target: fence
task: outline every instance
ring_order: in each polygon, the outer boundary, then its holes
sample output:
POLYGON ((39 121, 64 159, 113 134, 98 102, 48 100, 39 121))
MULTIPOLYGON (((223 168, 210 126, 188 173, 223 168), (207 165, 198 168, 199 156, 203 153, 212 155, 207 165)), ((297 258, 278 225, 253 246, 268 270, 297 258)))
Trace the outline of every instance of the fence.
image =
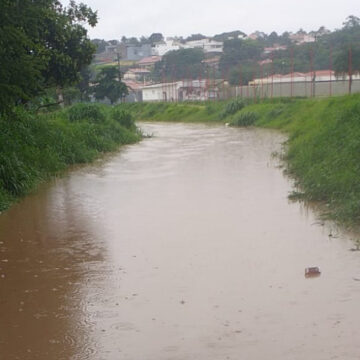
MULTIPOLYGON (((344 80, 321 81, 315 82, 305 81, 293 83, 289 82, 276 83, 256 84, 245 86, 240 86, 235 88, 235 97, 250 98, 254 97, 259 98, 286 97, 323 97, 349 94, 349 81, 344 79, 344 80)), ((353 93, 360 92, 360 79, 352 80, 351 90, 353 93)), ((225 94, 223 98, 229 98, 229 94, 225 94)), ((230 93, 233 94, 232 90, 230 93)))

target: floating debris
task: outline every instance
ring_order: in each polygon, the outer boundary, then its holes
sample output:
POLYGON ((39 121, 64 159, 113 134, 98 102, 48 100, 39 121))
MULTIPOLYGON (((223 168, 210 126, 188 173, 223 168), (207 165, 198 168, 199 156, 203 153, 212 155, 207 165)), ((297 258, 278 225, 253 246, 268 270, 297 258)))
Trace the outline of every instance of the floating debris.
POLYGON ((319 268, 317 267, 309 267, 305 269, 305 277, 316 277, 321 275, 321 272, 319 268))

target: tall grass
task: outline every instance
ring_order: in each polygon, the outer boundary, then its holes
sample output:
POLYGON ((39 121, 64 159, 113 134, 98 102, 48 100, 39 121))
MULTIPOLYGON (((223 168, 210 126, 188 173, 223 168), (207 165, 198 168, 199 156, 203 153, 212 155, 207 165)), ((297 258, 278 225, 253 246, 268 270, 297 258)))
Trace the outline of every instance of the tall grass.
POLYGON ((352 225, 360 225, 360 94, 355 95, 322 99, 300 99, 287 102, 267 102, 249 105, 245 111, 256 111, 258 118, 255 123, 259 126, 280 129, 286 131, 289 135, 284 159, 286 160, 288 173, 296 179, 297 187, 296 193, 301 195, 303 199, 322 202, 325 206, 324 214, 345 224, 352 225))
POLYGON ((140 140, 141 136, 134 126, 128 127, 121 123, 121 117, 125 118, 126 123, 131 123, 131 115, 125 112, 113 120, 113 108, 101 105, 90 105, 78 104, 68 109, 49 114, 37 115, 27 112, 21 108, 17 108, 12 115, 0 118, 0 211, 4 210, 19 197, 23 196, 31 191, 41 182, 55 175, 59 174, 68 166, 72 164, 90 162, 102 153, 115 150, 119 145, 132 143, 140 140))
POLYGON ((222 120, 220 114, 223 109, 225 102, 200 102, 166 103, 160 102, 158 103, 143 103, 121 104, 122 108, 131 112, 137 120, 143 120, 185 122, 217 122, 222 120))

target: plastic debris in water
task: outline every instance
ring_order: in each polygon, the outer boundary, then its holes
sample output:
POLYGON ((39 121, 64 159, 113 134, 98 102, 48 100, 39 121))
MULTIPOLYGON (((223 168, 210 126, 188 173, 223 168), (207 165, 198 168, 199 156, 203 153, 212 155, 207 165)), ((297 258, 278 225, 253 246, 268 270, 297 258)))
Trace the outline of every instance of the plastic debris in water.
POLYGON ((319 268, 317 267, 309 267, 305 269, 305 277, 316 277, 321 275, 321 272, 319 268))

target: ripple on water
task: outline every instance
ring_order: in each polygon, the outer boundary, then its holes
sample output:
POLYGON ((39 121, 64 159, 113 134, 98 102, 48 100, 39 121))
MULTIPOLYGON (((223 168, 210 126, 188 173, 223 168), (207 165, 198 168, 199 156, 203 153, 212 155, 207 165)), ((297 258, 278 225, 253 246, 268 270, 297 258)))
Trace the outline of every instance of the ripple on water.
POLYGON ((121 331, 137 331, 135 325, 129 322, 118 322, 111 324, 110 328, 114 330, 121 331))

